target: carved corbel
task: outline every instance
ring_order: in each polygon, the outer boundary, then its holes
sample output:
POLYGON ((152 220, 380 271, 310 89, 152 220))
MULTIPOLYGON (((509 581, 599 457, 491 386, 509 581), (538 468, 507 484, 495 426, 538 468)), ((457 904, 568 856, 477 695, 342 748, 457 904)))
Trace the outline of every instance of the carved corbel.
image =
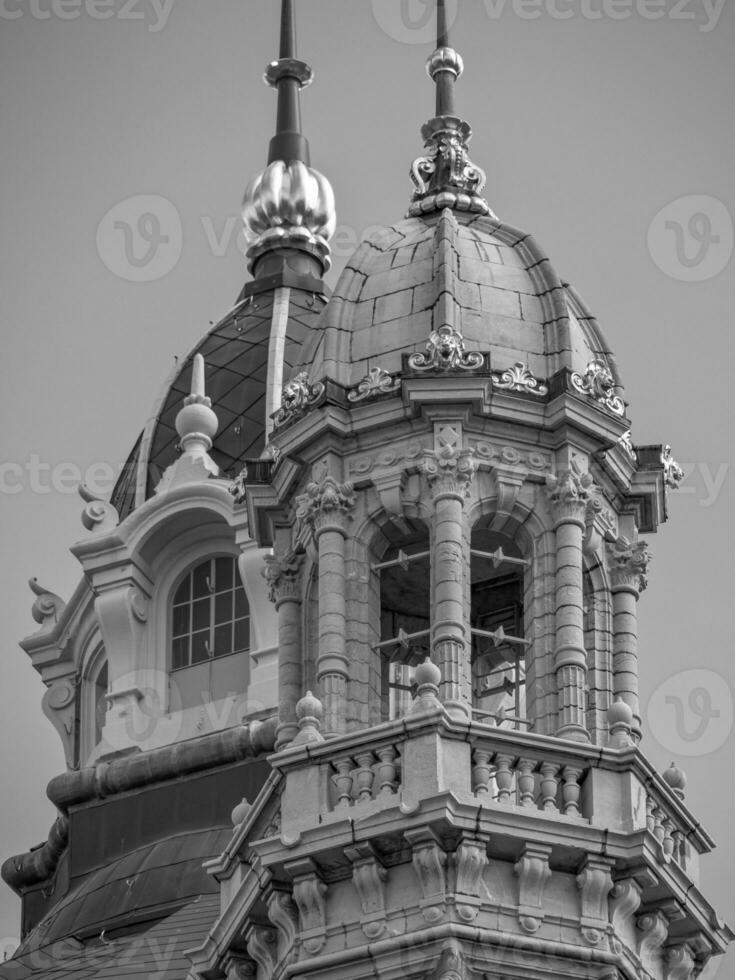
POLYGON ((78 491, 80 496, 86 505, 82 512, 81 519, 82 525, 89 531, 100 533, 110 531, 119 525, 120 520, 118 511, 113 505, 92 492, 83 484, 79 484, 78 491))
POLYGON ((370 844, 366 843, 344 849, 353 866, 353 883, 360 899, 363 915, 361 924, 363 931, 368 938, 375 939, 385 930, 386 922, 385 885, 388 875, 386 870, 380 862, 370 844))
POLYGON ((668 947, 665 956, 665 969, 664 976, 665 980, 689 980, 693 977, 696 966, 696 960, 687 942, 668 947))
POLYGON ((669 919, 661 910, 655 910, 639 916, 637 920, 637 927, 639 935, 638 946, 638 953, 644 966, 650 969, 654 969, 661 949, 668 935, 669 929, 669 919))
POLYGON ((446 899, 446 872, 447 856, 437 837, 429 827, 406 831, 404 835, 412 847, 412 863, 422 891, 422 899, 420 903, 424 918, 431 923, 438 921, 444 915, 446 899))
POLYGON ((635 914, 640 906, 642 897, 642 887, 633 877, 616 882, 610 893, 609 904, 609 917, 614 932, 617 936, 635 914))
POLYGON ((577 877, 577 884, 580 891, 581 905, 580 927, 583 936, 590 945, 599 945, 608 925, 608 896, 613 887, 611 872, 611 862, 588 856, 577 877))
POLYGON ((41 586, 36 578, 30 578, 29 587, 36 597, 31 611, 34 621, 40 625, 39 634, 50 632, 58 622, 65 608, 65 603, 60 597, 41 586))
POLYGON ((519 879, 519 890, 518 909, 520 926, 528 933, 535 933, 540 927, 544 917, 543 902, 545 886, 552 873, 548 863, 552 848, 544 845, 526 844, 523 853, 514 866, 514 871, 519 879))
POLYGON ((304 950, 311 955, 318 954, 326 942, 326 901, 327 885, 320 879, 315 863, 310 859, 306 858, 288 863, 284 866, 293 879, 293 897, 299 911, 301 940, 304 950))
POLYGON ((256 980, 272 980, 277 959, 276 946, 276 935, 274 931, 266 926, 252 923, 246 930, 246 946, 248 954, 257 965, 256 980))
POLYGON ((511 515, 525 480, 526 472, 514 466, 498 463, 493 465, 492 469, 497 495, 497 503, 496 510, 499 517, 507 517, 511 515))
POLYGON ((286 891, 273 888, 267 898, 267 907, 268 917, 275 927, 277 932, 277 953, 278 961, 282 961, 293 951, 298 931, 298 909, 291 895, 286 891))
POLYGON ((482 882, 483 873, 488 863, 486 847, 485 843, 478 839, 466 837, 460 843, 455 853, 454 858, 456 873, 457 913, 461 919, 467 922, 472 921, 477 915, 480 902, 480 890, 482 882))
POLYGON ((79 683, 79 676, 75 672, 54 680, 46 691, 42 701, 42 709, 45 715, 57 731, 62 742, 67 768, 73 768, 77 763, 75 756, 75 729, 77 722, 77 691, 79 683))

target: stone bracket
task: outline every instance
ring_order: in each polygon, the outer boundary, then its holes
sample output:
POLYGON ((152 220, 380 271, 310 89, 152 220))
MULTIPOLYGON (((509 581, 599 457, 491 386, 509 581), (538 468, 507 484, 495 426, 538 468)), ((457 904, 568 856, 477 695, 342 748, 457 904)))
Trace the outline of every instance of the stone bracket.
POLYGON ((420 904, 425 920, 431 923, 437 922, 444 915, 446 903, 446 872, 447 856, 437 836, 428 826, 408 831, 404 834, 412 848, 412 862, 422 890, 423 898, 420 904))
POLYGON ((540 927, 544 917, 543 902, 545 886, 552 873, 548 863, 552 849, 550 845, 526 844, 520 858, 514 866, 514 871, 519 879, 518 913, 521 927, 526 933, 535 933, 540 927))
POLYGON ((352 880, 360 900, 363 914, 361 922, 363 932, 370 939, 376 939, 386 928, 386 918, 385 885, 388 875, 369 842, 355 846, 346 848, 344 852, 353 865, 352 880))

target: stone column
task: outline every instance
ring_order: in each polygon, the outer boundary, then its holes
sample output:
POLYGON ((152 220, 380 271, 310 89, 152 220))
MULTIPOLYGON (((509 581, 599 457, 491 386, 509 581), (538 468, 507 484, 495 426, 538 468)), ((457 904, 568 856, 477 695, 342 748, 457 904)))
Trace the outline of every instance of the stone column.
POLYGON ((319 616, 317 668, 317 680, 324 711, 323 731, 326 737, 343 733, 346 729, 346 700, 348 669, 346 650, 345 543, 350 512, 356 503, 353 487, 350 483, 340 484, 328 474, 319 481, 308 484, 305 493, 297 498, 297 518, 312 529, 318 548, 318 586, 319 616))
POLYGON ((553 516, 556 541, 555 599, 556 638, 554 663, 557 683, 558 705, 558 721, 557 736, 579 741, 590 741, 586 723, 587 689, 587 661, 584 643, 583 582, 583 538, 586 522, 586 510, 595 487, 590 474, 567 471, 559 475, 547 476, 547 487, 553 516))
POLYGON ((441 699, 450 714, 461 719, 471 718, 471 697, 469 651, 470 644, 468 614, 465 599, 465 583, 469 568, 469 557, 466 553, 465 543, 469 538, 469 532, 465 533, 466 514, 463 507, 476 469, 472 451, 443 443, 440 438, 437 450, 426 455, 423 468, 431 491, 434 509, 433 521, 432 568, 433 595, 432 614, 432 643, 433 659, 442 674, 441 699))
POLYGON ((623 700, 633 711, 633 736, 638 742, 641 737, 641 720, 638 683, 638 665, 637 600, 647 584, 646 574, 651 555, 645 542, 631 543, 622 537, 608 547, 608 565, 610 572, 613 607, 613 700, 623 700))
POLYGON ((301 568, 303 556, 292 553, 266 557, 263 572, 269 586, 269 599, 274 602, 278 618, 278 681, 279 715, 275 750, 280 750, 292 741, 299 729, 295 706, 303 694, 303 659, 301 617, 301 568))

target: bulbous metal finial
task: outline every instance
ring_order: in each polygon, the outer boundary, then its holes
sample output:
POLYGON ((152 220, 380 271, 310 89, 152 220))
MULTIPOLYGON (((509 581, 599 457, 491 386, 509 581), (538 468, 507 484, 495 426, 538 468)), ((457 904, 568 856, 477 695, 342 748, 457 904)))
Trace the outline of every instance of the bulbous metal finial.
POLYGON ((472 134, 469 124, 455 114, 454 87, 464 68, 462 58, 450 45, 444 0, 437 0, 437 47, 427 61, 427 72, 436 86, 436 115, 423 126, 421 131, 425 142, 425 153, 413 162, 410 172, 414 190, 407 216, 415 216, 449 208, 495 216, 481 194, 486 182, 485 172, 470 161, 467 146, 472 134))
POLYGON ((267 65, 264 80, 278 92, 276 132, 270 143, 267 168, 247 185, 242 210, 245 238, 249 246, 247 253, 251 272, 262 255, 277 248, 299 249, 313 254, 325 272, 330 266, 328 241, 334 232, 336 224, 334 195, 330 184, 324 176, 310 166, 309 143, 301 131, 300 90, 311 82, 313 75, 310 67, 296 58, 296 36, 293 0, 282 0, 280 50, 279 59, 267 65))

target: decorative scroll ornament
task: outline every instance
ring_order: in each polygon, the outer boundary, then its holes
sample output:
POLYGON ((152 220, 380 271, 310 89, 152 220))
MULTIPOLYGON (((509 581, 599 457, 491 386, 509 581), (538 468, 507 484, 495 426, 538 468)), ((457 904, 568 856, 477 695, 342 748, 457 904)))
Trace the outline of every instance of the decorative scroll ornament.
POLYGON ((550 502, 559 519, 568 518, 578 520, 585 520, 588 507, 593 503, 595 493, 598 489, 590 473, 573 469, 559 474, 549 474, 546 479, 546 486, 550 502))
POLYGON ((548 394, 548 386, 539 382, 530 371, 527 365, 521 362, 516 362, 512 367, 502 372, 492 372, 492 386, 502 390, 524 392, 542 397, 548 394))
MULTIPOLYGON (((421 132, 425 141, 424 154, 414 160, 409 171, 414 189, 407 217, 416 216, 448 207, 494 216, 487 202, 481 195, 486 182, 486 173, 469 159, 468 146, 472 131, 468 123, 454 116, 438 116, 424 125, 421 132)), ((445 48, 433 53, 450 52, 459 60, 459 56, 451 49, 445 48)))
POLYGON ((673 457, 671 447, 667 444, 662 453, 661 460, 664 471, 664 478, 666 486, 671 489, 678 489, 684 479, 685 475, 683 469, 673 457))
POLYGON ((484 365, 484 355, 477 351, 465 351, 463 338, 460 332, 447 323, 431 333, 424 352, 418 352, 409 356, 408 363, 410 368, 417 371, 434 370, 442 371, 463 370, 476 370, 484 365))
POLYGON ((450 445, 441 445, 436 452, 426 451, 422 468, 435 496, 439 494, 458 494, 465 497, 469 496, 471 483, 477 468, 473 450, 458 448, 450 445))
POLYGON ((281 406, 275 415, 274 420, 277 426, 287 423, 303 414, 321 398, 326 390, 322 382, 310 383, 307 372, 300 372, 283 387, 282 393, 281 406))
POLYGON ((637 454, 635 451, 632 441, 632 434, 631 430, 627 430, 620 438, 618 441, 618 445, 620 445, 634 463, 637 462, 637 454))
POLYGON ((56 625, 66 605, 60 597, 41 586, 35 577, 29 580, 29 587, 36 597, 31 610, 33 620, 41 626, 40 632, 47 632, 56 625))
POLYGON ((80 496, 86 505, 82 513, 81 520, 83 525, 87 530, 101 532, 112 530, 119 525, 119 513, 113 505, 90 491, 85 484, 79 484, 78 491, 80 496))
POLYGON ((588 363, 584 375, 574 372, 571 377, 572 385, 579 393, 589 396, 615 414, 622 417, 625 413, 625 406, 623 401, 615 392, 615 384, 612 374, 604 362, 600 360, 594 360, 588 363))
POLYGON ((349 401, 354 403, 370 399, 382 394, 392 393, 400 389, 401 383, 399 376, 394 378, 387 370, 377 366, 370 369, 365 377, 360 381, 356 387, 348 392, 347 397, 349 401))

